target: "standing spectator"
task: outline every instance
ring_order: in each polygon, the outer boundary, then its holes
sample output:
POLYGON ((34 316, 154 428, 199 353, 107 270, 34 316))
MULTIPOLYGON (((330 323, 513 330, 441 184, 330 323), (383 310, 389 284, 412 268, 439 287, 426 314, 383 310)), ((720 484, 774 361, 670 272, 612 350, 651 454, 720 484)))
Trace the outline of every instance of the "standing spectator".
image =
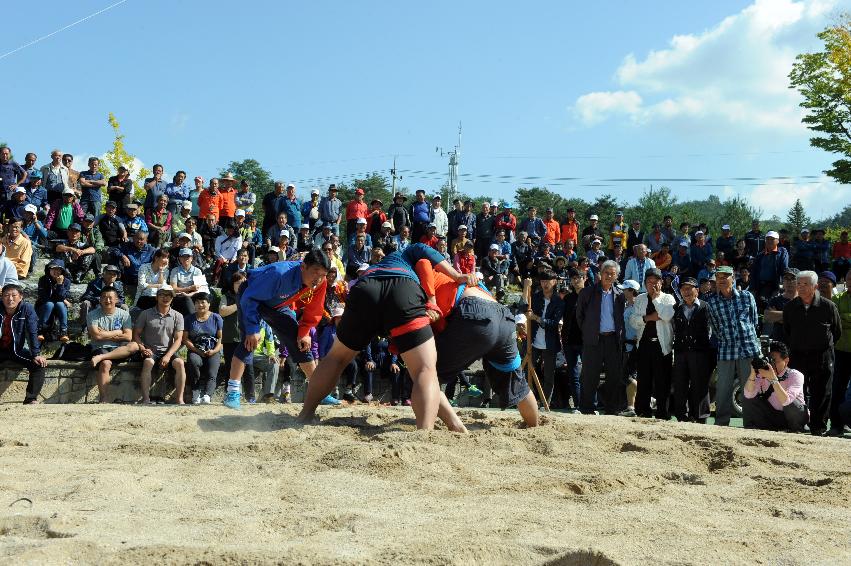
POLYGON ((374 246, 379 246, 376 242, 381 236, 383 223, 388 220, 383 210, 383 202, 377 198, 373 198, 370 204, 372 208, 367 217, 366 232, 369 234, 374 246))
POLYGON ((770 345, 770 363, 756 373, 753 368, 743 391, 743 426, 749 429, 780 430, 788 430, 792 432, 802 432, 808 420, 807 409, 804 398, 804 390, 805 376, 798 371, 789 367, 789 354, 785 343, 773 341, 770 345))
POLYGON ((111 248, 109 254, 112 262, 123 268, 122 279, 126 288, 126 297, 135 297, 137 290, 139 271, 143 265, 151 262, 156 249, 146 242, 148 237, 146 232, 137 232, 133 237, 131 242, 126 242, 117 247, 111 248))
POLYGON ((714 259, 712 244, 707 240, 704 231, 698 230, 695 234, 695 241, 691 244, 689 253, 691 260, 691 268, 690 272, 693 274, 699 273, 709 261, 714 259))
POLYGON ((397 192, 393 198, 393 202, 388 209, 387 214, 387 219, 392 223, 394 235, 398 235, 401 231, 403 227, 411 227, 412 223, 409 211, 404 204, 408 199, 403 193, 397 192))
POLYGON ((198 198, 199 213, 198 217, 206 219, 211 215, 214 216, 217 222, 221 213, 223 198, 219 190, 220 181, 216 178, 212 178, 209 183, 209 187, 200 194, 198 198))
POLYGON ((358 187, 355 191, 354 199, 346 205, 346 219, 347 221, 346 232, 351 240, 351 235, 355 233, 357 221, 360 219, 366 220, 368 212, 368 208, 364 200, 364 190, 358 187))
POLYGON ((645 292, 645 275, 648 270, 658 268, 653 259, 647 258, 647 248, 642 244, 636 244, 634 248, 634 256, 627 261, 625 271, 624 278, 634 280, 639 283, 639 289, 641 293, 645 292))
POLYGON ((732 412, 732 398, 736 381, 743 387, 750 374, 751 360, 759 354, 759 344, 756 332, 758 322, 757 307, 753 295, 747 291, 735 290, 733 269, 729 266, 721 266, 716 269, 716 279, 717 293, 710 296, 706 301, 712 330, 718 344, 718 355, 716 397, 716 410, 715 425, 728 426, 732 412))
POLYGON ((164 193, 167 198, 167 204, 168 212, 173 216, 177 216, 182 207, 184 202, 189 202, 191 210, 190 191, 190 187, 185 182, 187 176, 185 171, 179 170, 174 176, 172 182, 166 185, 164 193))
MULTIPOLYGON (((291 226, 299 226, 302 224, 301 213, 301 203, 296 197, 296 187, 292 182, 286 185, 286 194, 279 198, 276 203, 276 210, 278 214, 285 212, 287 216, 287 223, 291 226)), ((364 218, 367 216, 364 212, 364 218)))
POLYGON ((815 269, 815 248, 813 242, 810 237, 811 234, 809 228, 803 228, 800 233, 800 236, 794 241, 791 253, 791 265, 800 270, 811 270, 815 269))
POLYGON ((520 230, 525 231, 528 235, 534 239, 537 238, 542 240, 546 237, 547 229, 543 221, 537 217, 537 207, 531 205, 528 209, 528 217, 522 221, 520 225, 520 230))
POLYGON ((674 359, 673 372, 673 414, 679 422, 691 421, 704 424, 710 413, 709 382, 715 362, 710 339, 711 335, 707 305, 698 298, 697 281, 693 278, 686 278, 680 284, 679 288, 682 301, 676 308, 672 322, 674 359))
POLYGON ((846 274, 849 270, 849 266, 851 266, 851 244, 847 230, 843 230, 840 234, 840 239, 833 244, 832 255, 832 270, 839 279, 844 279, 846 274))
POLYGON ((68 170, 68 174, 70 186, 79 200, 80 193, 79 180, 80 173, 73 168, 73 164, 74 158, 72 154, 66 154, 68 153, 62 155, 62 162, 68 170))
POLYGON ((277 201, 281 198, 283 198, 284 188, 284 183, 281 181, 276 181, 272 192, 265 194, 261 202, 264 215, 262 227, 263 234, 275 223, 278 215, 277 210, 277 201))
POLYGON ((24 404, 39 404, 38 398, 44 382, 44 369, 48 363, 45 357, 40 354, 40 342, 38 335, 39 320, 33 307, 23 300, 22 288, 16 283, 5 283, 2 288, 3 308, 0 315, 0 361, 12 361, 23 365, 29 373, 24 404))
POLYGON ((565 222, 561 225, 560 234, 561 243, 563 244, 568 240, 572 240, 575 246, 579 239, 579 224, 575 217, 575 208, 571 207, 567 209, 567 214, 565 222))
POLYGON ((109 178, 107 184, 107 192, 108 200, 114 203, 117 208, 124 209, 133 199, 133 183, 129 175, 129 170, 123 166, 119 166, 116 175, 109 178))
POLYGON ((496 216, 494 226, 495 231, 503 230, 506 232, 507 240, 512 244, 515 240, 515 233, 517 226, 517 222, 516 218, 512 213, 512 203, 506 202, 502 204, 503 211, 496 216))
POLYGON ((220 179, 219 222, 223 225, 225 225, 233 220, 237 209, 236 202, 236 188, 235 190, 236 181, 231 173, 227 171, 220 179))
POLYGON ((140 350, 137 343, 132 341, 132 327, 130 314, 125 310, 118 308, 119 300, 118 292, 113 287, 104 287, 100 293, 99 302, 100 306, 87 314, 85 318, 87 329, 90 339, 92 367, 97 370, 97 381, 100 403, 107 403, 107 388, 110 382, 110 371, 114 361, 125 360, 140 350))
POLYGON ((73 190, 69 177, 69 170, 62 162, 62 152, 55 148, 51 153, 51 163, 43 166, 41 169, 43 184, 47 194, 47 202, 52 203, 61 198, 65 188, 73 190))
POLYGON ((662 226, 654 222, 652 231, 645 235, 643 242, 649 251, 651 256, 659 252, 664 244, 668 244, 668 248, 670 249, 670 243, 664 235, 662 231, 662 226))
POLYGON ((253 217, 256 200, 256 194, 252 191, 248 180, 242 179, 240 182, 240 188, 235 198, 237 210, 242 210, 247 217, 253 217))
POLYGON ((465 224, 463 220, 464 216, 463 204, 461 200, 456 197, 453 201, 453 209, 448 214, 448 225, 447 240, 451 241, 457 237, 457 231, 459 225, 465 224))
POLYGON ((103 274, 89 283, 80 299, 80 319, 84 321, 87 320, 87 316, 93 306, 100 304, 100 297, 104 289, 108 287, 113 289, 117 295, 116 306, 121 309, 128 310, 126 304, 126 300, 122 283, 118 279, 121 271, 116 265, 107 265, 104 269, 103 274))
POLYGON ((524 231, 520 231, 515 242, 511 246, 511 254, 513 261, 513 265, 511 269, 517 279, 521 280, 529 276, 534 262, 534 249, 529 245, 527 235, 524 231))
POLYGON ((831 246, 831 242, 825 239, 825 230, 822 228, 818 228, 813 231, 812 249, 814 265, 817 272, 828 270, 830 268, 831 246))
POLYGON ((595 214, 589 215, 589 226, 583 229, 582 234, 582 244, 586 253, 591 249, 592 243, 595 239, 599 239, 602 242, 604 238, 599 226, 599 217, 595 214))
POLYGON ((669 421, 670 415, 668 403, 671 385, 673 334, 671 321, 675 313, 676 301, 673 295, 662 292, 662 272, 655 268, 650 268, 645 274, 647 291, 636 297, 630 323, 636 331, 638 358, 638 376, 635 412, 641 417, 653 417, 650 403, 652 395, 656 400, 655 418, 669 421))
POLYGON ((586 414, 594 414, 596 397, 601 371, 605 366, 606 376, 605 389, 603 397, 606 413, 617 414, 623 403, 622 372, 623 368, 624 318, 625 301, 622 290, 614 286, 620 272, 620 267, 616 262, 607 261, 602 264, 599 282, 591 285, 586 285, 578 297, 576 309, 577 321, 582 330, 583 341, 580 410, 586 414))
POLYGON ((309 201, 305 201, 302 206, 302 223, 308 225, 311 232, 313 231, 316 224, 320 217, 319 210, 320 194, 318 189, 311 189, 311 198, 309 201))
POLYGON ((679 239, 676 252, 673 256, 671 262, 671 269, 676 268, 676 273, 681 277, 696 275, 696 273, 692 274, 692 262, 689 253, 689 244, 679 239))
POLYGON ((431 206, 433 220, 431 222, 435 224, 436 230, 436 235, 446 237, 449 227, 449 222, 447 213, 442 207, 442 201, 441 196, 438 194, 432 198, 432 208, 431 206))
POLYGON ((779 236, 776 231, 770 231, 765 235, 764 242, 765 249, 757 255, 750 270, 754 275, 751 286, 751 291, 759 303, 764 305, 778 290, 780 286, 780 279, 789 267, 789 256, 786 249, 778 246, 779 236))
POLYGON ((798 296, 787 304, 783 310, 783 325, 787 343, 792 345, 789 366, 804 374, 804 392, 810 412, 810 432, 817 436, 826 434, 831 397, 831 391, 834 368, 834 347, 842 333, 842 325, 839 312, 834 302, 821 297, 816 291, 817 277, 816 273, 811 271, 801 271, 797 277, 797 288, 798 296))
MULTIPOLYGON (((532 294, 530 307, 526 315, 531 322, 530 344, 532 348, 532 355, 534 363, 543 369, 541 384, 547 404, 551 401, 554 386, 555 364, 556 354, 561 351, 561 344, 559 332, 559 324, 564 314, 564 302, 555 290, 556 278, 555 274, 549 270, 545 270, 539 274, 540 288, 532 294)), ((538 400, 542 405, 544 400, 538 400)))
POLYGON ((164 170, 162 164, 155 164, 152 168, 153 176, 144 180, 144 186, 146 193, 144 204, 145 211, 152 210, 155 206, 160 196, 166 193, 167 183, 162 177, 164 170))
POLYGON ((67 342, 71 339, 67 335, 68 323, 67 310, 72 304, 68 301, 71 282, 69 273, 62 260, 52 260, 45 268, 45 274, 38 280, 38 294, 35 306, 39 316, 39 340, 44 341, 45 337, 53 333, 48 332, 48 324, 54 316, 58 322, 60 341, 67 342))
POLYGON ((67 229, 68 238, 57 244, 56 249, 57 254, 63 261, 70 275, 71 283, 79 284, 90 270, 94 272, 95 276, 99 275, 101 267, 100 257, 96 248, 87 241, 81 238, 82 230, 81 225, 74 223, 67 229))
POLYGON ((572 268, 569 271, 569 287, 567 292, 563 297, 563 313, 561 333, 562 350, 565 356, 567 375, 567 386, 563 393, 562 398, 566 409, 569 396, 573 401, 573 412, 578 412, 580 404, 580 379, 582 343, 582 331, 576 316, 576 311, 579 295, 585 286, 586 278, 583 272, 572 268))
POLYGON ((415 193, 415 201, 411 204, 410 216, 412 224, 412 240, 419 241, 420 237, 424 234, 428 225, 433 222, 433 216, 431 206, 426 200, 426 192, 422 189, 417 189, 415 193))
POLYGON ((775 340, 780 341, 786 340, 783 328, 783 308, 792 300, 797 297, 797 280, 798 270, 793 268, 788 268, 784 273, 782 279, 782 292, 769 299, 763 314, 763 321, 762 334, 766 335, 775 340))
POLYGON ((212 396, 215 390, 217 377, 221 360, 223 320, 219 314, 210 312, 210 295, 204 291, 192 295, 195 313, 186 317, 183 344, 187 349, 188 372, 192 391, 192 405, 210 404, 212 396))
POLYGON ((722 234, 716 239, 715 244, 716 251, 725 253, 725 257, 731 257, 735 255, 736 243, 736 237, 731 232, 730 224, 724 224, 722 227, 722 234))
POLYGON ((117 202, 110 200, 105 204, 106 213, 101 216, 98 220, 96 226, 102 237, 105 246, 110 247, 115 247, 127 241, 128 237, 123 222, 116 216, 117 208, 117 202))
POLYGON ((152 381, 152 373, 154 366, 163 371, 171 367, 174 371, 175 391, 173 400, 177 404, 184 404, 185 370, 184 360, 175 355, 182 345, 184 326, 184 317, 170 306, 174 296, 173 289, 166 285, 157 290, 155 306, 141 312, 134 326, 132 340, 138 344, 143 360, 141 375, 142 404, 151 404, 150 393, 152 381))
POLYGON ((25 162, 22 167, 27 174, 27 178, 24 182, 19 184, 26 186, 25 187, 29 190, 34 173, 38 173, 38 178, 41 178, 40 170, 35 164, 37 160, 37 155, 29 151, 25 156, 25 162))
POLYGON ((335 184, 330 184, 327 196, 322 198, 319 205, 320 219, 323 223, 323 226, 328 225, 334 235, 339 235, 339 225, 341 218, 342 202, 337 198, 338 190, 335 184))
POLYGON ((754 219, 752 222, 752 229, 744 235, 746 253, 752 257, 756 257, 765 246, 765 237, 760 229, 760 223, 759 219, 754 219))
MULTIPOLYGON (((477 257, 483 258, 487 255, 494 233, 495 217, 491 209, 490 203, 484 202, 482 205, 482 211, 476 216, 476 227, 477 227, 475 244, 477 257)), ((496 208, 494 204, 494 213, 496 208)))
POLYGON ((625 249, 627 257, 631 257, 634 253, 634 245, 643 244, 645 239, 645 233, 641 229, 641 221, 637 219, 633 221, 632 226, 627 232, 626 247, 625 249))
POLYGON ((33 254, 33 247, 31 242, 28 237, 21 233, 23 224, 22 220, 12 220, 7 225, 7 235, 0 240, 2 244, 6 249, 6 256, 14 265, 19 279, 25 279, 29 273, 33 254))
POLYGON ((196 176, 194 179, 194 184, 189 193, 189 201, 191 205, 191 209, 190 216, 198 218, 200 214, 199 201, 199 197, 204 190, 204 179, 200 176, 196 176))
POLYGON ((72 189, 64 189, 62 199, 58 199, 53 202, 47 215, 45 222, 45 226, 51 239, 64 239, 69 226, 74 223, 81 223, 85 215, 84 211, 76 200, 76 195, 72 189))
POLYGON ((149 233, 149 239, 152 245, 156 247, 167 247, 170 242, 172 215, 167 208, 169 201, 169 197, 164 194, 158 197, 154 208, 150 209, 146 208, 145 214, 145 218, 149 233))
POLYGON ((25 169, 12 159, 11 148, 5 146, 0 149, 0 202, 8 199, 10 194, 19 186, 23 186, 26 182, 28 175, 25 169))
POLYGON ((543 223, 545 227, 545 235, 542 241, 544 241, 552 246, 554 246, 561 241, 560 226, 558 222, 554 217, 554 212, 552 208, 547 208, 545 212, 545 216, 543 220, 543 223))
POLYGON ((836 436, 844 435, 844 427, 851 424, 851 420, 847 419, 840 409, 845 399, 851 377, 851 269, 845 275, 845 291, 833 298, 840 316, 842 327, 841 335, 835 344, 835 363, 830 408, 830 417, 831 425, 827 435, 836 436))
POLYGON ((90 157, 88 160, 88 170, 84 171, 79 174, 79 183, 81 190, 80 204, 85 212, 93 215, 97 215, 101 213, 102 194, 102 188, 107 186, 107 181, 102 174, 98 170, 101 161, 96 157, 90 157))
POLYGON ((47 211, 49 204, 46 191, 42 185, 42 175, 39 169, 35 169, 28 177, 26 197, 26 202, 36 207, 37 211, 43 214, 47 211))

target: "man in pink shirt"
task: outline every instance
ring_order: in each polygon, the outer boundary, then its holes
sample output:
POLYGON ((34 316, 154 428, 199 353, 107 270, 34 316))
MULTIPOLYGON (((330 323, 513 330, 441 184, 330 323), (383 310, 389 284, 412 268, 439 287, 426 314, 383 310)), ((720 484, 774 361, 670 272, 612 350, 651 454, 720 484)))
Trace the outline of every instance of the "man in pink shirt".
POLYGON ((758 370, 752 370, 744 389, 743 412, 743 424, 745 428, 802 432, 809 419, 803 392, 804 377, 801 372, 788 367, 789 355, 787 346, 783 342, 771 341, 769 348, 769 363, 762 362, 760 358, 755 358, 751 364, 755 367, 762 365, 758 370))

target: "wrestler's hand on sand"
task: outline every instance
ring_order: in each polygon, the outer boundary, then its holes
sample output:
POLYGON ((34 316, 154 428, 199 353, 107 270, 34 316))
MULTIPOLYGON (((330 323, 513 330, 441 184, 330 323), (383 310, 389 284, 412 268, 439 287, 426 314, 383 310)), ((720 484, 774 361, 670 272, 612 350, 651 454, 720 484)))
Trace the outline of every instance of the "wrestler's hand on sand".
POLYGON ((259 332, 255 334, 249 335, 245 338, 244 345, 248 352, 253 352, 256 348, 259 343, 261 337, 259 332))
POLYGON ((311 339, 309 335, 299 338, 297 343, 298 347, 301 352, 306 352, 310 350, 311 344, 311 339))

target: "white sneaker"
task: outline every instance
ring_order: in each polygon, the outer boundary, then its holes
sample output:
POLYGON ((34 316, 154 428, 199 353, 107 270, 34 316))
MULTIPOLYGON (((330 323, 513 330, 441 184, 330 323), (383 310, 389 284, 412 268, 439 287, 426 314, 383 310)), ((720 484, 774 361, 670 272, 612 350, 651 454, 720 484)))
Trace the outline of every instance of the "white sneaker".
POLYGON ((200 398, 201 400, 200 391, 197 391, 197 390, 192 392, 192 405, 197 405, 201 403, 200 398))
POLYGON ((202 396, 200 400, 200 404, 204 405, 208 405, 211 404, 211 400, 210 396, 206 394, 202 396))

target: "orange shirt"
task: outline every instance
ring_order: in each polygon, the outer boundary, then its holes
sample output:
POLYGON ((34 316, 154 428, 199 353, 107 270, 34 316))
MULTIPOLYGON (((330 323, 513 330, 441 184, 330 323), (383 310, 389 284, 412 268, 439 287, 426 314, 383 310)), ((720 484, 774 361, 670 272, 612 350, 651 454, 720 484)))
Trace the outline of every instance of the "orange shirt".
MULTIPOLYGON (((236 190, 232 187, 228 189, 222 189, 219 193, 220 198, 219 207, 219 215, 227 217, 234 217, 236 212, 236 204, 235 202, 236 190)), ((199 197, 199 203, 200 201, 200 195, 199 197)))
POLYGON ((560 242, 561 234, 560 226, 557 220, 552 219, 550 220, 543 220, 544 224, 546 228, 545 242, 555 245, 556 243, 560 242))
POLYGON ((560 240, 562 244, 569 239, 573 241, 576 245, 578 242, 579 225, 578 222, 574 220, 575 221, 568 221, 561 226, 561 238, 560 240))
POLYGON ((834 242, 833 251, 833 259, 839 259, 843 258, 847 259, 851 259, 851 241, 843 243, 840 241, 834 242))
MULTIPOLYGON (((441 318, 432 325, 433 330, 438 333, 445 329, 447 317, 454 307, 458 288, 458 284, 448 276, 434 270, 429 260, 423 259, 415 263, 414 270, 419 278, 421 286, 429 298, 434 297, 437 306, 441 314, 441 318)), ((473 288, 467 287, 464 293, 473 294, 493 301, 493 299, 489 294, 477 287, 473 288)))
POLYGON ((199 218, 204 219, 210 214, 213 214, 218 221, 220 214, 222 197, 220 192, 214 195, 208 190, 206 189, 201 192, 198 198, 199 214, 199 218))
POLYGON ((346 220, 353 220, 359 218, 367 219, 368 212, 368 205, 364 202, 359 202, 356 200, 351 200, 346 207, 346 220))
POLYGON ((661 270, 667 270, 670 266, 672 261, 672 257, 670 253, 663 254, 661 250, 655 253, 651 256, 655 263, 657 268, 661 270))

